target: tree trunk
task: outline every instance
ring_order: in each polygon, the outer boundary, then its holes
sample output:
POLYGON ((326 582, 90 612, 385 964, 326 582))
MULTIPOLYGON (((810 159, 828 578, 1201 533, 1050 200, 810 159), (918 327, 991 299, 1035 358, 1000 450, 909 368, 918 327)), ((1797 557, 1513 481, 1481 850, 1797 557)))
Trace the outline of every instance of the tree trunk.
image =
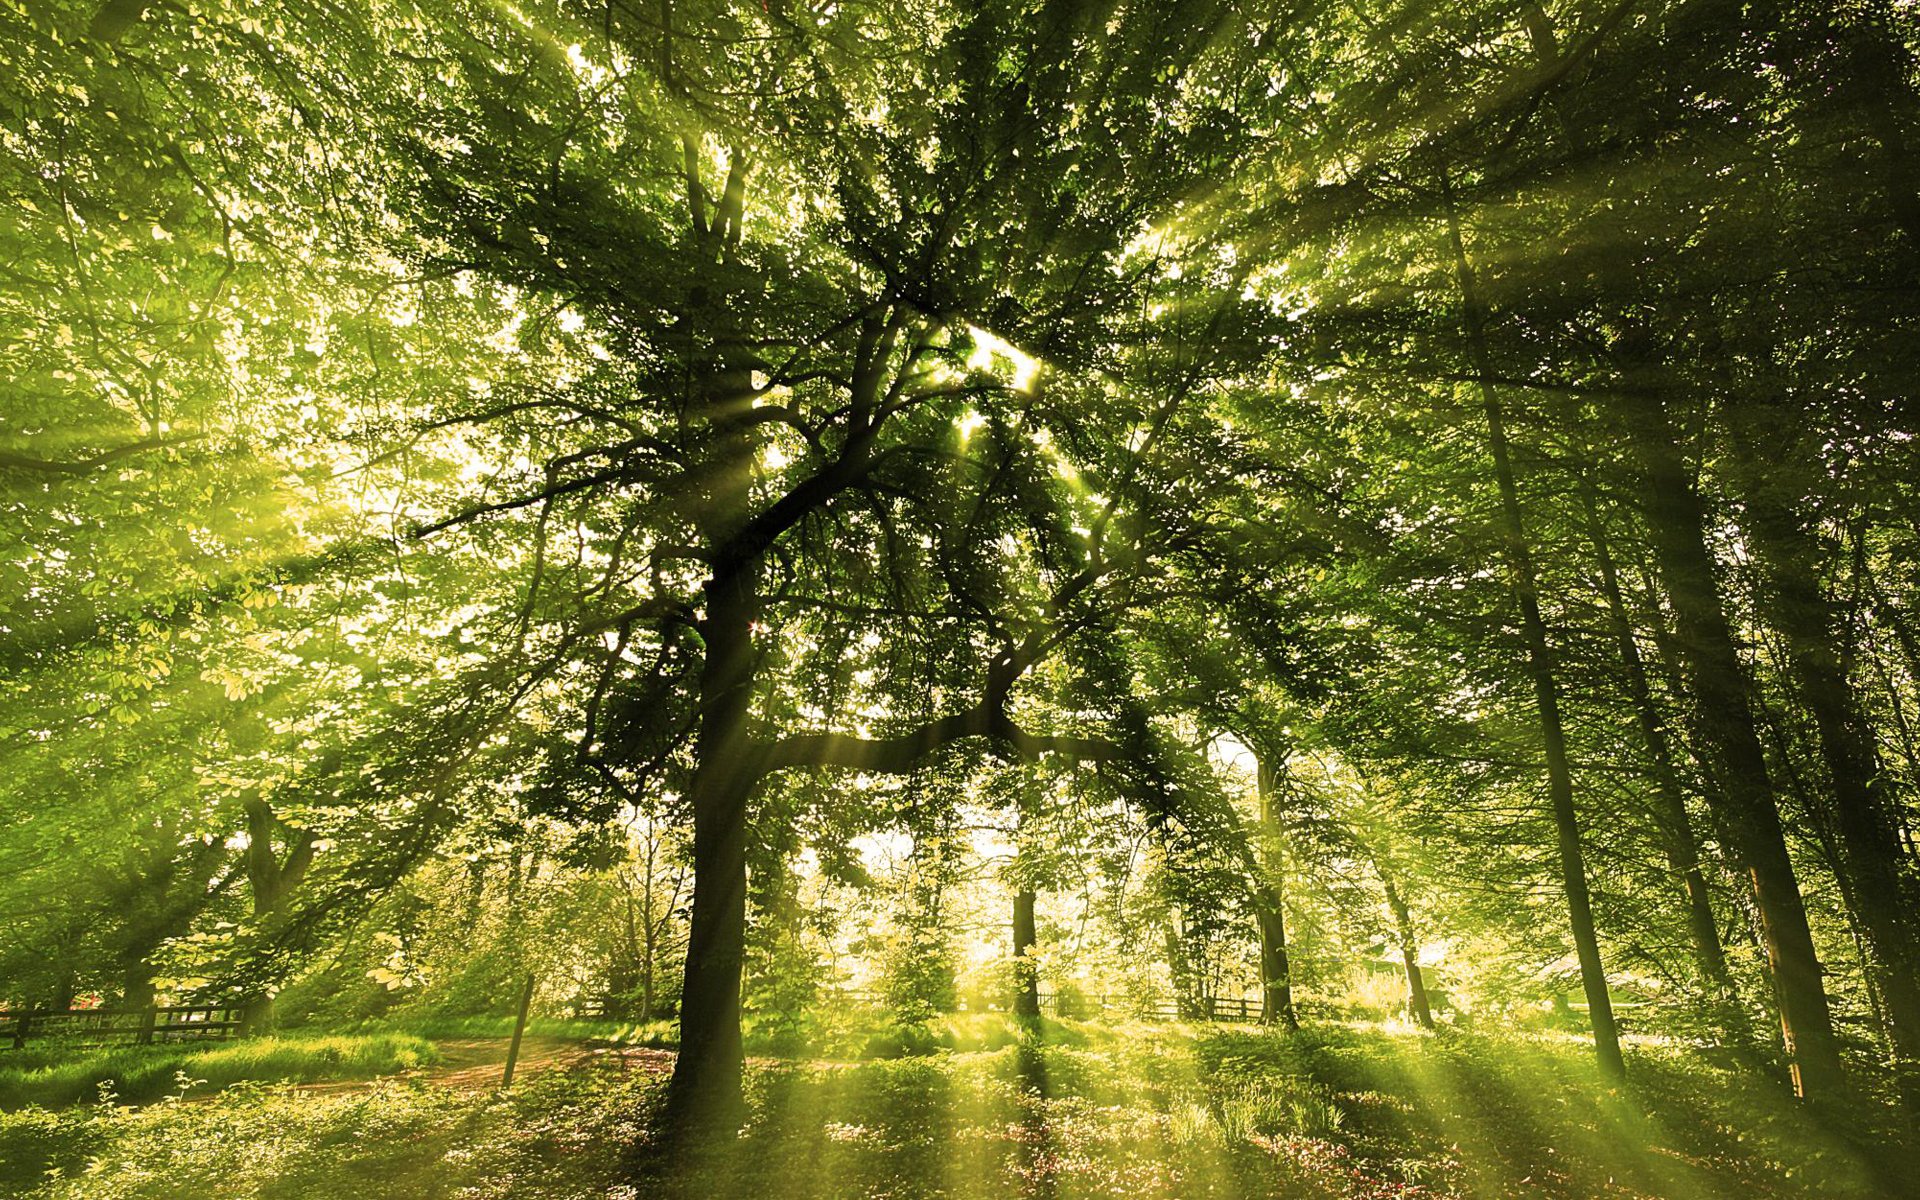
POLYGON ((654 916, 652 863, 653 849, 650 841, 648 852, 648 867, 644 885, 640 932, 640 979, 641 993, 638 1020, 645 1022, 653 1020, 655 1007, 657 943, 659 935, 654 916))
POLYGON ((51 994, 49 1008, 62 1011, 71 1009, 76 996, 77 986, 77 976, 71 968, 61 970, 51 994))
POLYGON ((1591 485, 1581 487, 1581 495, 1588 531, 1597 560, 1610 631, 1619 655, 1628 694, 1653 772, 1656 825, 1669 866, 1680 881, 1689 937, 1698 967, 1728 1034, 1738 1043, 1751 1041, 1751 1032, 1739 1005, 1700 861, 1699 844, 1685 800, 1665 722, 1659 713, 1626 607, 1611 546, 1596 506, 1591 485))
POLYGON ((1759 448, 1737 435, 1749 486, 1747 526, 1767 578, 1764 617, 1785 639, 1787 661, 1800 699, 1812 716, 1826 776, 1828 820, 1838 839, 1837 867, 1846 877, 1842 891, 1866 950, 1867 965, 1881 998, 1903 1105, 1920 1113, 1920 955, 1920 909, 1914 877, 1902 849, 1872 730, 1854 695, 1843 656, 1851 641, 1849 625, 1820 587, 1814 538, 1757 477, 1759 448))
POLYGON ((1395 920, 1397 936, 1403 960, 1408 988, 1408 1005, 1410 1013, 1420 1026, 1430 1030, 1435 1028, 1422 969, 1418 960, 1418 948, 1413 932, 1409 909, 1391 878, 1382 873, 1381 878, 1388 903, 1395 920))
POLYGON ((1049 1092, 1046 1060, 1041 1047, 1044 1029, 1040 1019, 1037 966, 1033 955, 1037 945, 1036 894, 1030 887, 1022 887, 1015 895, 1013 911, 1014 1018, 1022 1034, 1015 1047, 1016 1074, 1022 1091, 1032 1096, 1043 1096, 1049 1092))
MULTIPOLYGON (((743 1112, 741 1006, 747 895, 747 809, 758 778, 758 749, 749 726, 752 685, 756 664, 753 624, 759 613, 758 580, 761 551, 736 544, 751 508, 751 463, 756 447, 741 401, 752 394, 751 376, 725 309, 723 297, 698 284, 690 289, 680 323, 691 344, 708 337, 713 342, 692 364, 689 404, 707 423, 717 480, 691 513, 711 554, 712 572, 703 588, 705 612, 697 627, 705 646, 700 678, 694 772, 687 797, 693 814, 693 898, 680 1009, 680 1046, 666 1100, 667 1124, 677 1135, 692 1134, 696 1139, 734 1127, 743 1112)), ((697 155, 687 141, 690 218, 702 255, 731 262, 741 224, 745 158, 735 153, 719 207, 710 223, 704 219, 697 155)))
POLYGON ((467 864, 467 887, 464 905, 464 917, 467 928, 477 930, 481 921, 485 887, 486 863, 484 859, 477 856, 467 864))
POLYGON ((1603 1072, 1614 1077, 1624 1076, 1624 1064, 1593 917, 1577 813, 1574 804, 1570 765, 1545 624, 1539 606, 1537 574, 1517 492, 1501 403, 1490 381, 1495 377, 1486 338, 1486 311, 1479 298, 1474 273, 1468 259, 1451 193, 1445 179, 1448 225, 1465 312, 1465 330, 1473 368, 1478 377, 1501 506, 1501 520, 1512 576, 1512 590, 1520 615, 1547 769, 1549 801, 1556 832, 1561 877, 1584 992, 1588 1002, 1597 1059, 1603 1072))
POLYGON ((1035 1021, 1040 1015, 1037 968, 1034 955, 1037 944, 1036 895, 1032 889, 1023 887, 1015 894, 1012 919, 1012 939, 1014 982, 1013 1006, 1015 1015, 1023 1021, 1035 1021))
POLYGON ((1725 613, 1713 561, 1705 540, 1705 515, 1701 500, 1683 466, 1662 397, 1654 389, 1639 387, 1622 394, 1628 410, 1627 430, 1646 477, 1647 514, 1655 555, 1675 615, 1675 640, 1686 669, 1699 731, 1719 782, 1718 795, 1727 810, 1721 825, 1733 839, 1751 882, 1779 1006, 1782 1032, 1796 1093, 1803 1097, 1831 1097, 1844 1086, 1844 1076, 1815 948, 1754 719, 1744 669, 1725 613))
POLYGON ((1177 911, 1170 905, 1166 913, 1164 945, 1174 993, 1174 1013, 1178 1020, 1199 1020, 1203 1018, 1202 989, 1189 950, 1183 923, 1177 911))
POLYGON ((742 1109, 741 981, 745 941, 747 806, 754 785, 753 748, 747 726, 753 659, 752 630, 756 596, 750 571, 716 574, 706 588, 707 613, 700 627, 707 646, 701 675, 700 724, 696 741, 697 763, 688 795, 694 818, 693 862, 695 881, 681 1013, 680 1047, 668 1093, 667 1116, 673 1129, 700 1133, 716 1131, 738 1119, 742 1109))
MULTIPOLYGON (((310 867, 315 851, 316 837, 311 832, 287 829, 265 800, 251 795, 244 804, 249 840, 244 860, 255 921, 264 929, 267 921, 281 910, 310 867), (289 835, 284 860, 274 845, 275 834, 284 831, 289 835)), ((241 1017, 245 1032, 258 1034, 269 1030, 274 1022, 274 995, 269 982, 261 980, 256 991, 244 1000, 241 1017)))
POLYGON ((152 969, 145 956, 127 959, 123 966, 122 1007, 129 1009, 139 1009, 149 1007, 155 1002, 156 991, 152 981, 152 969))
POLYGON ((1282 869, 1279 852, 1280 820, 1274 794, 1275 773, 1279 766, 1264 748, 1256 759, 1256 791, 1259 804, 1262 851, 1259 865, 1263 875, 1254 891, 1253 904, 1258 929, 1262 988, 1261 1023, 1284 1025, 1287 1029, 1298 1029, 1298 1017, 1293 1001, 1285 926, 1282 869))
POLYGON ((1281 896, 1275 887, 1263 886, 1255 892, 1255 912, 1259 935, 1262 982, 1261 1024, 1277 1024, 1293 1029, 1299 1027, 1289 980, 1289 966, 1281 896))

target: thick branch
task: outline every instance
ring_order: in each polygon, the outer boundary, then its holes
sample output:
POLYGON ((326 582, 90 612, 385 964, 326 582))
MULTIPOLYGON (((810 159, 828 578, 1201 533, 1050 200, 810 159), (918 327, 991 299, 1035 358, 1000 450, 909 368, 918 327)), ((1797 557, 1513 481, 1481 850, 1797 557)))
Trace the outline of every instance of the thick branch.
POLYGON ((76 476, 89 474, 119 460, 148 451, 183 445, 204 440, 200 435, 174 438, 156 437, 124 445, 100 453, 88 458, 70 462, 47 460, 0 450, 0 469, 7 469, 76 476))
POLYGON ((835 733, 793 734, 778 740, 764 750, 758 770, 764 775, 795 767, 826 766, 884 774, 908 774, 936 750, 968 738, 985 737, 1022 758, 1035 759, 1049 752, 1085 761, 1110 761, 1127 757, 1121 745, 1104 739, 1069 735, 1036 735, 1023 730, 986 700, 975 707, 936 719, 908 733, 880 740, 835 733))

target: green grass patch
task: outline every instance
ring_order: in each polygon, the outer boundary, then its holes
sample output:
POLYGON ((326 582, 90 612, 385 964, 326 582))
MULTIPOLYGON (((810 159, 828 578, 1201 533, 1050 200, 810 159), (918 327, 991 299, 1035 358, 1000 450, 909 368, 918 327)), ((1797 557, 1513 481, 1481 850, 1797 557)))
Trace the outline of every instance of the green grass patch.
POLYGON ((432 1064, 437 1056, 431 1042, 413 1034, 387 1032, 367 1034, 269 1036, 208 1045, 113 1046, 65 1051, 32 1047, 0 1056, 0 1108, 15 1109, 30 1105, 52 1108, 101 1098, 102 1090, 122 1103, 143 1103, 178 1094, 200 1094, 242 1081, 291 1082, 370 1078, 432 1064))
MULTIPOLYGON (((1005 1012, 948 1013, 921 1023, 893 1023, 874 1010, 817 1010, 799 1031, 789 1019, 764 1020, 748 1015, 743 1028, 744 1050, 753 1056, 818 1058, 844 1061, 918 1056, 942 1052, 970 1052, 1004 1048, 1022 1039, 1018 1023, 1005 1012)), ((675 1020, 638 1021, 534 1017, 528 1021, 526 1036, 672 1049, 678 1046, 678 1026, 675 1020)), ((417 1015, 364 1022, 350 1028, 356 1033, 401 1032, 433 1041, 509 1038, 515 1021, 509 1016, 451 1016, 417 1015)), ((1114 1027, 1046 1017, 1040 1024, 1048 1044, 1079 1045, 1091 1036, 1110 1037, 1114 1027)), ((1142 1025, 1128 1027, 1140 1032, 1160 1027, 1142 1025)))
MULTIPOLYGON (((677 1044, 677 1022, 666 1020, 643 1022, 627 1020, 531 1017, 524 1032, 529 1037, 601 1042, 620 1045, 670 1047, 677 1044)), ((366 1021, 350 1027, 353 1032, 364 1034, 386 1032, 406 1034, 434 1041, 511 1037, 515 1022, 514 1016, 457 1016, 419 1015, 366 1021)))
POLYGON ((580 1068, 531 1075, 507 1094, 449 1089, 416 1080, 384 1081, 348 1094, 241 1085, 202 1103, 158 1103, 137 1109, 88 1106, 0 1115, 0 1156, 29 1200, 399 1200, 430 1196, 517 1200, 872 1197, 887 1200, 1191 1200, 1417 1200, 1428 1197, 1641 1200, 1879 1200, 1915 1176, 1913 1148, 1883 1108, 1852 1113, 1850 1126, 1813 1118, 1776 1080, 1717 1064, 1682 1048, 1636 1048, 1624 1088, 1600 1078, 1584 1048, 1555 1040, 1320 1026, 1298 1033, 1155 1025, 1108 1028, 1049 1023, 1032 1037, 985 1013, 928 1026, 973 1047, 856 1060, 759 1058, 748 1065, 749 1117, 739 1135, 699 1162, 652 1154, 664 1076, 607 1054, 580 1068))

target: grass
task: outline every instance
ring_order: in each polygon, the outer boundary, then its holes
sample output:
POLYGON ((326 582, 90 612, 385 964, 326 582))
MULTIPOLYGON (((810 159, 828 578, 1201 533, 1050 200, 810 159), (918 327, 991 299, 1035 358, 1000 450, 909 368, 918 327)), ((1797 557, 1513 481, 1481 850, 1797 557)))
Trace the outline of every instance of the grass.
MULTIPOLYGON (((665 1020, 645 1022, 609 1019, 531 1017, 526 1027, 526 1035, 634 1046, 674 1046, 677 1039, 677 1022, 665 1020)), ((352 1032, 364 1034, 386 1032, 406 1034, 434 1041, 480 1038, 508 1038, 512 1034, 516 1018, 510 1015, 482 1016, 419 1016, 371 1020, 351 1027, 352 1032)))
POLYGON ((1814 1122, 1777 1084, 1672 1048, 1636 1047, 1630 1086, 1609 1087, 1579 1048, 1559 1041, 1324 1026, 1296 1033, 1138 1025, 1113 1028, 1048 1024, 1040 1039, 1022 1039, 1000 1019, 978 1014, 935 1026, 960 1047, 856 1061, 756 1059, 749 1068, 750 1119, 739 1136, 696 1165, 654 1154, 651 1139, 664 1079, 609 1054, 587 1068, 532 1076, 505 1095, 386 1080, 354 1093, 321 1094, 244 1084, 203 1103, 160 1103, 137 1109, 94 1106, 0 1114, 0 1177, 30 1200, 335 1200, 663 1198, 688 1197, 1092 1200, 1098 1198, 1656 1197, 1660 1200, 1860 1200, 1903 1193, 1885 1181, 1912 1178, 1912 1149, 1856 1112, 1848 1124, 1814 1122))
MULTIPOLYGON (((800 1056, 838 1060, 903 1057, 941 1052, 995 1049, 1010 1045, 1018 1038, 1006 1014, 989 1012, 947 1014, 922 1024, 893 1024, 874 1010, 853 1008, 813 1015, 797 1038, 790 1023, 761 1023, 749 1017, 743 1030, 744 1048, 749 1055, 779 1057, 800 1056)), ((678 1022, 534 1017, 527 1022, 526 1035, 626 1046, 676 1048, 678 1022)), ((511 1016, 419 1016, 371 1021, 352 1027, 352 1033, 402 1033, 434 1041, 510 1037, 515 1022, 511 1016)), ((1101 1028, 1085 1022, 1046 1020, 1047 1040, 1075 1045, 1086 1037, 1084 1030, 1101 1028)))
POLYGON ((431 1064, 437 1056, 430 1041, 411 1034, 385 1032, 372 1034, 270 1036, 226 1043, 99 1047, 77 1051, 37 1046, 0 1056, 0 1110, 35 1105, 52 1108, 100 1098, 103 1089, 123 1103, 144 1103, 187 1091, 202 1093, 242 1081, 293 1082, 369 1078, 431 1064))

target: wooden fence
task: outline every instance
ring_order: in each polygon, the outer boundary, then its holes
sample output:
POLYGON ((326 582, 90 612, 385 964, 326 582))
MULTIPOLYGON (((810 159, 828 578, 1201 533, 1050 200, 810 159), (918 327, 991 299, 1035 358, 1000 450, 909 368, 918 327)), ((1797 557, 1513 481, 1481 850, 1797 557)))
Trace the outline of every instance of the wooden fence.
MULTIPOLYGON (((1043 1010, 1053 1015, 1079 1019, 1113 1019, 1136 1018, 1164 1021, 1193 1020, 1222 1023, 1256 1023, 1261 1019, 1262 1003, 1258 998, 1220 997, 1194 1001, 1186 1012, 1171 998, 1143 998, 1115 995, 1069 993, 1064 996, 1042 991, 1040 999, 1043 1010)), ((622 1016, 620 998, 598 993, 576 997, 568 1014, 577 1019, 609 1019, 622 1016)), ((842 988, 823 991, 818 999, 824 1003, 833 1003, 862 1008, 886 1008, 885 995, 873 989, 842 988)), ((655 1015, 670 1019, 674 1011, 664 1007, 655 1015)), ((989 1005, 989 1011, 1005 1011, 1005 1004, 989 1005)))
POLYGON ((1116 1016, 1130 1016, 1163 1021, 1190 1020, 1229 1023, 1255 1023, 1260 1019, 1263 1004, 1259 999, 1216 997, 1196 998, 1184 1012, 1179 1002, 1170 998, 1146 999, 1122 996, 1073 994, 1058 996, 1044 992, 1040 994, 1042 1008, 1062 1015, 1089 1018, 1116 1016))
MULTIPOLYGON (((1041 991, 1039 998, 1043 1010, 1056 1015, 1084 1019, 1135 1017, 1162 1021, 1193 1020, 1227 1023, 1256 1023, 1260 1018, 1263 1004, 1259 999, 1218 997, 1195 1001, 1186 1013, 1175 1000, 1168 998, 1143 998, 1115 995, 1071 993, 1063 995, 1041 991)), ((840 989, 825 994, 846 1003, 866 1007, 885 1007, 886 1001, 881 993, 868 989, 840 989)), ((989 1005, 989 1011, 1004 1011, 1004 1005, 989 1005)))
POLYGON ((162 1006, 139 1009, 39 1009, 0 1011, 0 1047, 23 1048, 30 1039, 55 1039, 78 1046, 117 1043, 147 1044, 228 1039, 239 1035, 245 1023, 240 1005, 210 1005, 206 1006, 162 1006))

